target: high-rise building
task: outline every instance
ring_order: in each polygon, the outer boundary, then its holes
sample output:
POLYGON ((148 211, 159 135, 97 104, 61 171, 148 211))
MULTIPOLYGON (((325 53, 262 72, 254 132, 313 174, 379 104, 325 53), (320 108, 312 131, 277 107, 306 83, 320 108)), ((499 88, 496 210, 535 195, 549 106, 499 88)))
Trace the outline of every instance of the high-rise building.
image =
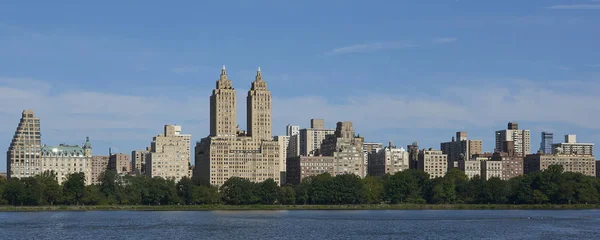
POLYGON ((134 174, 139 175, 145 175, 145 170, 146 162, 149 157, 148 155, 150 152, 151 148, 147 148, 146 150, 136 150, 132 151, 131 155, 132 165, 132 170, 134 174))
POLYGON ((109 158, 108 169, 114 171, 119 174, 129 174, 131 171, 131 165, 130 156, 126 154, 120 153, 116 153, 118 154, 111 154, 109 158))
POLYGON ((279 145, 279 159, 280 171, 285 173, 286 169, 287 149, 288 149, 290 141, 290 136, 275 136, 273 141, 277 141, 279 145))
POLYGON ((362 149, 364 157, 363 156, 364 162, 364 167, 365 165, 364 172, 364 176, 366 176, 368 175, 369 167, 369 155, 378 151, 383 148, 383 144, 382 143, 366 142, 362 144, 362 149))
POLYGON ((529 154, 531 150, 530 143, 530 130, 522 130, 518 128, 518 124, 515 122, 508 122, 508 129, 496 131, 495 142, 495 152, 501 152, 505 151, 507 142, 513 142, 514 152, 518 155, 523 157, 529 154))
POLYGON ((247 97, 248 102, 247 107, 248 131, 247 135, 236 127, 236 95, 231 82, 227 77, 224 67, 211 97, 211 134, 196 144, 194 177, 207 182, 213 185, 220 186, 231 177, 242 177, 254 182, 261 182, 270 178, 280 184, 280 158, 279 143, 273 140, 271 131, 272 121, 271 96, 266 83, 263 81, 261 71, 258 71, 247 97))
POLYGON ((286 128, 286 136, 291 136, 298 135, 300 131, 300 127, 298 126, 291 125, 287 125, 286 128))
POLYGON ((40 126, 40 119, 34 116, 33 110, 23 110, 21 118, 7 152, 7 172, 8 178, 15 178, 32 177, 41 173, 41 152, 42 148, 40 126))
POLYGON ((549 155, 539 154, 533 154, 525 157, 524 162, 524 173, 527 174, 533 172, 541 171, 546 169, 552 165, 561 165, 565 172, 570 172, 581 173, 588 176, 596 176, 596 158, 592 155, 585 155, 563 154, 553 154, 549 155))
POLYGON ((453 167, 455 163, 462 159, 468 161, 473 155, 482 153, 482 140, 467 140, 467 132, 456 132, 456 139, 453 137, 451 142, 445 142, 440 144, 442 152, 448 155, 449 167, 453 167))
POLYGON ((565 142, 563 143, 552 144, 552 153, 570 154, 579 155, 593 155, 593 151, 594 145, 593 143, 578 143, 576 139, 576 135, 571 134, 569 135, 565 135, 565 142))
POLYGON ((172 125, 164 125, 164 133, 154 137, 151 146, 150 153, 147 154, 146 167, 146 175, 151 178, 156 177, 161 177, 165 179, 172 179, 176 181, 188 176, 191 154, 191 134, 181 134, 182 126, 172 125))
POLYGON ((108 169, 109 161, 110 157, 108 156, 92 156, 91 161, 91 180, 92 184, 100 184, 100 178, 103 173, 108 169))
POLYGON ((447 155, 442 153, 442 151, 436 150, 432 150, 431 148, 428 150, 423 150, 419 151, 418 158, 418 169, 428 173, 431 179, 441 177, 445 175, 448 170, 448 164, 447 155))
POLYGON ((493 160, 502 162, 502 176, 500 177, 502 180, 506 180, 523 175, 523 165, 524 157, 520 156, 516 156, 516 155, 505 152, 497 152, 493 154, 493 160))
POLYGON ((311 128, 301 129, 299 135, 300 144, 299 149, 300 151, 299 155, 305 156, 309 156, 314 155, 317 150, 319 150, 323 142, 327 136, 335 133, 335 129, 325 129, 324 124, 324 119, 311 119, 311 128))
POLYGON ((286 149, 286 158, 288 157, 292 157, 299 156, 300 152, 300 128, 299 126, 287 125, 286 128, 286 136, 290 137, 289 138, 289 142, 288 145, 286 149))
POLYGON ((550 154, 552 153, 553 137, 553 133, 544 131, 544 132, 541 133, 541 140, 540 151, 545 154, 550 154))
POLYGON ((338 122, 334 135, 328 135, 321 146, 320 153, 324 156, 334 156, 334 171, 332 175, 347 174, 354 174, 360 177, 365 177, 366 168, 362 146, 363 145, 362 138, 354 136, 354 131, 352 126, 352 122, 347 121, 343 122, 338 122))
POLYGON ((85 177, 85 182, 88 186, 93 183, 92 176, 92 148, 88 138, 87 137, 83 147, 76 145, 70 146, 72 145, 61 144, 58 146, 46 146, 42 147, 41 156, 42 154, 42 172, 51 171, 55 173, 57 182, 61 184, 65 181, 70 174, 79 173, 84 173, 85 177))
POLYGON ((412 145, 407 145, 407 150, 409 153, 409 168, 412 169, 418 169, 419 155, 419 147, 417 142, 416 141, 411 144, 412 145))
POLYGON ((368 175, 377 176, 382 176, 386 174, 392 175, 398 172, 403 171, 409 168, 409 153, 403 148, 398 148, 390 142, 387 147, 383 148, 374 148, 372 152, 369 153, 368 158, 368 175))

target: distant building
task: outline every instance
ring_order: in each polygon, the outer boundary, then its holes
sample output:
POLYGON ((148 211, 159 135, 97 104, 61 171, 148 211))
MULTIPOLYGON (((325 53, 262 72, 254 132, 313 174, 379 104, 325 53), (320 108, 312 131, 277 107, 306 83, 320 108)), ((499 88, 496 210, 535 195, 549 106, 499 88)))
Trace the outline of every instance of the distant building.
POLYGON ((364 168, 365 174, 364 172, 364 176, 368 175, 368 171, 369 157, 370 154, 378 151, 383 148, 383 144, 381 143, 376 143, 371 142, 367 143, 363 143, 362 145, 362 149, 364 157, 364 166, 367 166, 364 168))
POLYGON ((150 152, 146 161, 146 175, 151 178, 156 177, 161 177, 165 179, 172 179, 176 181, 188 176, 191 154, 191 134, 181 134, 182 126, 172 125, 164 125, 164 133, 154 137, 151 146, 150 152))
POLYGON ((337 171, 334 171, 335 165, 335 160, 333 156, 295 156, 287 159, 287 163, 286 178, 285 182, 289 184, 295 185, 300 184, 303 179, 307 177, 314 176, 325 173, 328 173, 335 177, 337 171))
POLYGON ((387 147, 383 148, 374 148, 368 155, 368 175, 377 176, 382 176, 386 174, 392 175, 398 172, 403 171, 409 168, 409 153, 403 148, 398 148, 390 142, 387 147))
POLYGON ((517 122, 508 122, 508 129, 496 131, 495 142, 495 152, 505 152, 507 142, 512 142, 513 149, 516 154, 520 156, 525 156, 531 152, 530 139, 530 130, 523 130, 519 129, 517 122))
POLYGON ((596 177, 599 178, 600 178, 600 160, 597 160, 596 163, 596 177))
POLYGON ((145 173, 145 168, 147 159, 149 158, 150 148, 145 149, 147 150, 136 150, 132 151, 131 155, 132 165, 132 172, 137 175, 144 175, 145 173))
POLYGON ((418 158, 418 169, 424 171, 429 174, 430 178, 436 178, 444 176, 448 170, 448 164, 447 155, 442 153, 442 151, 436 150, 432 150, 431 148, 428 150, 423 150, 419 151, 418 158))
POLYGON ((91 165, 92 149, 88 137, 83 147, 61 144, 58 146, 44 146, 42 149, 42 172, 53 171, 56 175, 58 183, 61 184, 65 181, 70 174, 79 173, 84 173, 85 177, 85 183, 88 185, 92 184, 92 170, 91 172, 92 164, 91 165))
POLYGON ((459 160, 463 159, 468 161, 472 155, 482 153, 482 140, 467 140, 467 132, 456 132, 456 138, 453 137, 451 142, 445 142, 440 144, 441 150, 443 153, 448 155, 449 167, 453 167, 454 163, 459 161, 459 160))
POLYGON ((338 122, 334 135, 328 135, 326 139, 323 142, 320 151, 323 156, 334 156, 334 175, 343 174, 354 174, 360 177, 365 177, 366 169, 362 147, 363 143, 362 138, 354 136, 354 131, 352 126, 352 122, 347 121, 343 122, 338 122))
POLYGON ((335 133, 335 129, 325 129, 324 124, 324 119, 311 119, 311 127, 306 129, 301 129, 299 133, 299 138, 300 142, 299 145, 300 155, 305 156, 309 156, 314 155, 316 151, 320 149, 321 146, 327 135, 331 135, 335 133))
POLYGON ((458 161, 458 168, 465 173, 469 179, 470 179, 476 176, 481 176, 481 161, 476 160, 476 158, 475 158, 467 160, 463 159, 462 159, 458 161))
POLYGON ((572 154, 577 155, 593 155, 594 143, 578 143, 576 139, 576 135, 565 135, 565 142, 563 143, 552 144, 552 153, 572 154))
POLYGON ((524 172, 523 167, 524 158, 521 156, 512 155, 508 153, 502 152, 498 152, 493 154, 493 160, 500 161, 502 162, 502 176, 500 177, 502 180, 506 180, 523 175, 524 172))
POLYGON ((407 145, 407 150, 409 154, 409 169, 418 169, 419 155, 419 147, 417 142, 416 141, 411 144, 412 145, 407 145))
POLYGON ((289 141, 288 146, 286 150, 286 158, 288 157, 292 157, 299 156, 300 152, 300 126, 288 125, 286 127, 286 136, 290 137, 289 138, 289 141))
POLYGON ((92 184, 100 184, 100 178, 103 173, 108 169, 109 161, 110 157, 108 156, 92 156, 91 161, 91 178, 92 184))
POLYGON ((290 141, 290 136, 275 136, 273 140, 277 142, 279 146, 279 161, 280 171, 282 175, 283 175, 286 170, 287 149, 288 149, 290 141))
POLYGON ((546 133, 545 131, 541 133, 541 142, 540 151, 545 154, 552 154, 553 137, 553 133, 547 132, 546 133))
POLYGON ((596 176, 596 160, 594 156, 590 155, 557 154, 548 155, 538 154, 532 154, 525 157, 524 162, 524 174, 540 171, 547 169, 550 165, 561 165, 565 171, 572 172, 581 173, 588 176, 596 176))
POLYGON ((493 177, 502 178, 503 169, 502 168, 502 161, 497 161, 489 160, 487 161, 481 161, 481 175, 482 179, 488 180, 493 177))
POLYGON ((41 142, 40 119, 34 116, 33 110, 23 110, 21 118, 7 152, 7 172, 8 178, 15 178, 32 177, 41 173, 42 169, 41 154, 42 146, 41 142))
POLYGON ((111 154, 109 158, 108 169, 114 171, 119 174, 129 174, 131 171, 131 165, 130 156, 126 154, 120 153, 116 154, 111 154))

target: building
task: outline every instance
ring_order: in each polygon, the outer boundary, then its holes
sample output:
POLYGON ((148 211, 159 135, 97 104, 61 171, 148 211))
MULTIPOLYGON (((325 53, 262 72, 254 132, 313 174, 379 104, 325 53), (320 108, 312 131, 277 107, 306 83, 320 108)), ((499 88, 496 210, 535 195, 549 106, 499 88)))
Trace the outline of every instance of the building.
POLYGON ((0 172, 0 178, 3 178, 1 177, 6 178, 7 178, 7 173, 5 172, 0 172))
POLYGON ((519 129, 517 122, 508 122, 508 129, 496 131, 495 140, 495 152, 503 152, 506 147, 507 142, 513 142, 514 152, 518 155, 523 157, 530 153, 531 148, 530 145, 530 130, 523 130, 519 129))
POLYGON ((110 157, 108 156, 92 156, 91 159, 91 178, 92 184, 100 184, 100 178, 104 172, 108 169, 109 161, 110 157))
POLYGON ((324 124, 324 119, 311 119, 311 127, 306 129, 301 129, 299 133, 300 139, 300 145, 299 147, 301 156, 309 156, 314 155, 317 150, 319 150, 323 142, 327 136, 335 133, 335 130, 331 129, 325 129, 324 124))
POLYGON ((335 166, 335 161, 333 156, 295 156, 287 159, 286 174, 286 183, 294 185, 300 184, 303 179, 307 177, 314 176, 325 173, 328 173, 335 177, 336 173, 334 170, 335 166))
POLYGON ((510 153, 504 152, 497 152, 493 154, 492 160, 497 161, 502 161, 502 176, 500 177, 502 180, 506 180, 523 175, 524 171, 523 170, 523 165, 524 159, 522 156, 518 156, 510 153))
MULTIPOLYGON (((283 177, 286 168, 287 151, 290 141, 290 136, 275 136, 274 139, 278 144, 279 146, 279 161, 280 171, 283 177)), ((284 179, 281 177, 280 175, 280 179, 284 179)))
POLYGON ((147 148, 146 150, 133 150, 131 154, 132 166, 131 168, 133 173, 137 175, 145 175, 145 168, 147 159, 151 148, 147 148))
POLYGON ((361 137, 355 137, 352 122, 347 121, 343 122, 338 122, 336 128, 334 135, 328 135, 321 146, 320 153, 324 156, 334 156, 334 171, 332 175, 347 174, 354 174, 360 177, 365 177, 366 173, 366 166, 362 149, 363 141, 361 137))
POLYGON ((418 169, 423 171, 429 174, 430 178, 434 178, 443 177, 446 173, 448 169, 448 162, 447 155, 442 153, 442 151, 436 150, 432 150, 431 148, 428 150, 423 150, 419 151, 418 158, 418 169))
POLYGON ((382 176, 386 174, 393 175, 398 172, 403 171, 409 168, 409 153, 403 148, 398 148, 390 142, 387 147, 383 148, 374 148, 368 155, 368 175, 377 176, 382 176))
POLYGON ((288 125, 286 127, 286 136, 290 137, 289 138, 289 141, 288 146, 286 150, 286 158, 288 157, 292 157, 299 156, 300 152, 300 126, 288 125))
POLYGON ((600 178, 600 160, 597 160, 596 163, 596 177, 599 178, 600 178))
POLYGON ((119 174, 129 174, 131 171, 131 165, 130 156, 126 154, 121 153, 113 154, 111 153, 109 158, 108 169, 116 172, 119 174))
POLYGON ((540 149, 539 151, 545 154, 551 154, 553 150, 552 151, 553 139, 553 133, 552 133, 544 131, 541 134, 541 142, 540 149))
POLYGON ((409 168, 412 169, 418 169, 418 165, 419 159, 418 154, 419 156, 419 147, 417 142, 416 141, 411 144, 412 145, 407 145, 407 150, 409 154, 409 168))
POLYGON ((576 139, 576 135, 565 135, 565 142, 563 143, 552 144, 552 153, 572 154, 577 155, 593 155, 593 151, 594 145, 593 143, 578 143, 576 139))
POLYGON ((456 132, 456 138, 452 137, 452 141, 446 142, 440 144, 441 150, 444 154, 448 155, 449 167, 453 167, 454 163, 455 163, 462 159, 468 161, 473 155, 482 153, 482 140, 468 140, 466 132, 456 132))
POLYGON ((34 116, 33 110, 23 110, 21 118, 7 152, 7 172, 8 178, 15 178, 32 177, 41 173, 41 152, 42 148, 40 126, 40 119, 34 116))
POLYGON ((84 173, 86 186, 93 183, 92 178, 92 165, 91 161, 92 155, 92 149, 88 137, 83 147, 76 145, 70 146, 72 145, 61 144, 58 146, 46 146, 42 147, 41 155, 42 157, 42 163, 41 172, 51 171, 55 173, 57 182, 61 184, 67 179, 70 174, 79 173, 84 173))
POLYGON ((490 160, 486 161, 481 161, 481 175, 482 179, 488 180, 491 178, 496 177, 501 179, 503 174, 503 168, 502 170, 503 165, 502 161, 499 161, 490 160))
POLYGON ((367 176, 368 174, 369 154, 376 152, 384 147, 382 143, 376 143, 370 142, 368 143, 363 143, 362 146, 362 150, 364 157, 363 156, 364 162, 364 166, 366 166, 364 169, 364 176, 367 176))
POLYGON ((533 154, 525 157, 524 162, 524 172, 525 174, 533 172, 542 171, 546 169, 552 165, 561 165, 565 171, 572 172, 581 173, 588 176, 596 176, 596 160, 594 156, 590 155, 559 154, 546 155, 544 154, 533 154))
POLYGON ((210 135, 196 144, 194 177, 216 186, 220 186, 231 177, 239 177, 247 179, 253 182, 261 182, 271 178, 279 184, 281 175, 279 143, 272 138, 272 120, 271 95, 259 69, 247 97, 247 118, 248 134, 238 129, 236 122, 236 94, 231 81, 227 76, 224 66, 210 98, 210 110, 211 128, 210 135))
POLYGON ((481 176, 481 161, 477 160, 477 158, 473 158, 468 160, 462 159, 458 161, 458 168, 465 173, 469 179, 470 179, 476 176, 481 176))
POLYGON ((191 134, 181 134, 182 128, 183 127, 175 125, 164 125, 164 133, 154 137, 150 148, 150 152, 147 154, 146 167, 145 171, 147 176, 151 178, 156 177, 161 177, 165 179, 172 179, 176 181, 188 176, 191 154, 191 134))

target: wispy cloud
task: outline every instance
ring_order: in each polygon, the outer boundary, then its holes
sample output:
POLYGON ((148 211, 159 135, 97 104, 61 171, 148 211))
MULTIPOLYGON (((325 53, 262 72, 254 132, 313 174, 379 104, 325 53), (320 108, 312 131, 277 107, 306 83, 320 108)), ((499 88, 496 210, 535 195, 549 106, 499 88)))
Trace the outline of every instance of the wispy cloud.
POLYGON ((459 40, 457 38, 449 37, 443 37, 441 38, 437 38, 432 41, 435 44, 445 44, 455 42, 459 40))
POLYGON ((570 5, 555 5, 547 7, 548 9, 561 10, 600 10, 600 4, 572 4, 570 5))
POLYGON ((410 48, 418 46, 408 42, 402 41, 391 41, 389 42, 375 42, 359 44, 336 48, 329 51, 324 54, 327 56, 342 54, 354 53, 365 52, 371 52, 384 50, 395 49, 410 48))

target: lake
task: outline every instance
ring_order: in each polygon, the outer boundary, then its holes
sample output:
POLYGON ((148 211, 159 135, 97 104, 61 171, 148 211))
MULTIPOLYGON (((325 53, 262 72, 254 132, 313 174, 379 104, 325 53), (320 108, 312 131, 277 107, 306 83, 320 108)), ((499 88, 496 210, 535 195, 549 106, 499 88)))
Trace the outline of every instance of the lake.
POLYGON ((416 210, 336 211, 332 210, 316 211, 301 211, 98 211, 76 212, 0 212, 0 239, 441 239, 600 239, 600 210, 416 210))

